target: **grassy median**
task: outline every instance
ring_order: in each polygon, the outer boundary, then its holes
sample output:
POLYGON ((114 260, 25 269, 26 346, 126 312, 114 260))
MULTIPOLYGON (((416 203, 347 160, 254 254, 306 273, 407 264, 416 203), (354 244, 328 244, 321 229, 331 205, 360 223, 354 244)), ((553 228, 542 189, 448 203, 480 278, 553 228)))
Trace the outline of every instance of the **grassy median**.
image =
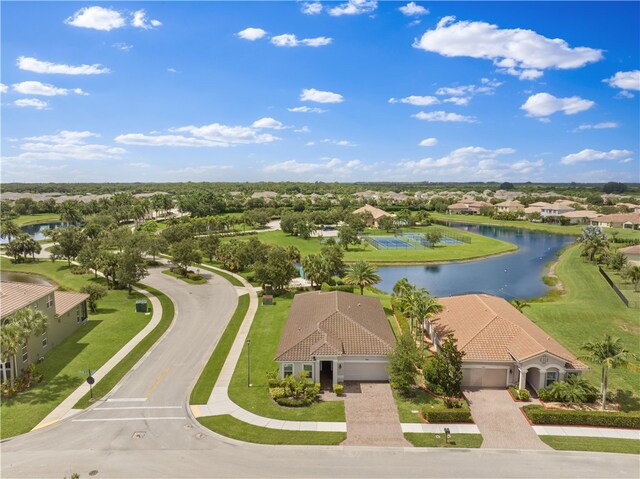
POLYGON ((481 434, 454 434, 450 435, 449 441, 446 443, 444 433, 440 434, 430 433, 405 433, 404 436, 414 447, 432 447, 455 448, 480 448, 483 441, 483 438, 481 434))

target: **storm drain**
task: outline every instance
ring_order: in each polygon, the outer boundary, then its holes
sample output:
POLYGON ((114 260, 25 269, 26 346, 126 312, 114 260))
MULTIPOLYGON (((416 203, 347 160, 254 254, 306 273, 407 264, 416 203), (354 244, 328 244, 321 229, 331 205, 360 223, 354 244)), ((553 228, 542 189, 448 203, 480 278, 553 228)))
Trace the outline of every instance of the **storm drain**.
POLYGON ((145 431, 138 431, 133 433, 132 438, 136 439, 140 439, 144 437, 146 433, 145 431))

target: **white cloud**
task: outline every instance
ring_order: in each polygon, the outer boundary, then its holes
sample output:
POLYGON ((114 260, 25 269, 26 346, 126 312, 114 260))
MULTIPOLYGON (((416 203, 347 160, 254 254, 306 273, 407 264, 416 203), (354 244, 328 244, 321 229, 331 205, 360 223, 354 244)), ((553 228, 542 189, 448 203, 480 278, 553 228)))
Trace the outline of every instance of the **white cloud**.
POLYGON ((373 0, 349 0, 348 3, 344 3, 331 8, 327 11, 331 16, 356 15, 374 12, 377 8, 377 1, 373 0))
POLYGON ((70 131, 64 130, 54 135, 46 135, 24 138, 20 148, 23 152, 16 157, 7 157, 2 160, 25 162, 37 160, 116 160, 127 152, 122 148, 99 144, 87 143, 88 139, 100 136, 89 131, 70 131))
POLYGON ((437 139, 432 137, 433 138, 427 138, 423 140, 419 143, 419 146, 423 146, 427 147, 434 146, 438 144, 438 140, 437 139))
POLYGON ((144 146, 192 147, 227 147, 244 144, 256 144, 269 143, 281 139, 273 135, 266 133, 260 133, 259 129, 264 127, 230 126, 217 123, 197 127, 193 125, 169 129, 169 134, 161 134, 154 132, 149 134, 137 133, 119 134, 115 139, 116 143, 144 146))
POLYGON ((427 106, 440 103, 436 97, 432 96, 420 96, 412 95, 407 97, 399 99, 391 98, 387 101, 390 103, 399 103, 397 102, 419 106, 427 106))
POLYGON ((262 170, 269 173, 281 172, 298 174, 313 173, 320 175, 347 176, 355 171, 365 171, 370 168, 359 160, 351 160, 346 162, 338 158, 324 157, 322 162, 300 162, 296 160, 289 160, 268 165, 262 170))
POLYGON ((321 13, 323 9, 323 5, 318 1, 313 1, 315 2, 307 2, 303 3, 301 10, 303 14, 310 15, 314 15, 319 14, 321 13))
POLYGON ((299 133, 308 133, 311 131, 309 127, 308 126, 304 126, 298 129, 294 129, 294 132, 299 133))
POLYGON ((418 5, 415 2, 411 2, 399 8, 400 11, 406 16, 420 16, 428 14, 429 10, 422 6, 418 5))
POLYGON ((445 96, 472 96, 480 94, 493 95, 496 88, 502 85, 502 83, 495 80, 490 80, 486 78, 482 78, 480 86, 471 84, 469 85, 461 85, 450 87, 441 87, 436 90, 436 95, 445 96))
POLYGON ((466 97, 461 97, 455 96, 453 97, 447 98, 443 100, 443 102, 448 103, 452 103, 459 106, 464 106, 469 104, 470 100, 470 98, 466 97))
POLYGON ((44 101, 34 98, 28 98, 26 99, 21 99, 14 101, 14 105, 21 107, 31 107, 39 110, 48 109, 48 102, 44 101))
POLYGON ((62 95, 68 95, 69 93, 73 93, 81 95, 88 95, 79 88, 71 89, 59 88, 54 86, 54 85, 42 83, 37 81, 25 81, 17 84, 13 84, 14 91, 27 95, 51 96, 62 95))
POLYGON ((166 171, 171 174, 178 175, 189 175, 191 176, 196 175, 200 175, 216 170, 227 170, 233 168, 229 165, 205 165, 201 166, 190 166, 166 171))
POLYGON ((618 150, 614 149, 607 152, 590 149, 584 149, 577 153, 567 155, 561 158, 561 163, 565 165, 571 165, 589 162, 607 160, 626 160, 633 152, 629 150, 618 150))
POLYGON ((562 112, 566 115, 572 115, 589 109, 595 105, 595 102, 583 99, 577 96, 562 98, 558 98, 547 93, 539 93, 529 97, 525 103, 520 107, 527 112, 527 116, 536 117, 546 117, 557 112, 562 112))
POLYGON ((343 96, 337 93, 326 91, 322 91, 312 88, 310 89, 303 89, 300 99, 302 101, 310 101, 320 103, 339 103, 343 102, 343 96))
POLYGON ((625 90, 631 90, 640 91, 640 70, 634 70, 632 71, 623 72, 621 71, 616 73, 613 77, 603 80, 611 86, 625 90))
POLYGON ((433 122, 466 122, 471 123, 476 122, 475 117, 471 116, 460 115, 460 114, 442 111, 435 111, 426 113, 422 111, 412 116, 418 119, 433 122))
POLYGON ((326 164, 316 163, 309 163, 299 162, 296 160, 289 160, 283 162, 271 164, 264 168, 264 172, 276 172, 281 171, 298 174, 303 173, 307 173, 319 170, 319 169, 326 168, 326 164))
POLYGON ((170 68, 172 67, 168 68, 167 67, 167 71, 171 73, 177 73, 177 70, 174 68, 170 68))
POLYGON ((112 48, 113 47, 119 50, 126 52, 130 51, 133 47, 134 46, 123 42, 120 42, 112 44, 112 48))
POLYGON ((627 90, 621 90, 616 97, 619 98, 634 98, 634 94, 627 90))
POLYGON ((0 93, 7 93, 8 89, 8 86, 2 83, 0 83, 0 93))
POLYGON ((124 17, 118 11, 97 6, 83 8, 74 13, 74 15, 66 19, 65 23, 76 27, 93 29, 107 31, 125 26, 126 22, 124 17))
POLYGON ((282 34, 271 38, 271 43, 279 47, 294 47, 301 46, 318 47, 327 45, 332 42, 332 38, 326 37, 320 37, 304 39, 297 39, 296 34, 282 34))
POLYGON ((245 40, 254 41, 263 38, 267 33, 266 31, 260 28, 249 27, 237 33, 236 35, 245 40))
POLYGON ((252 128, 263 129, 281 129, 286 128, 281 122, 270 117, 265 117, 255 121, 252 125, 252 128))
POLYGON ((495 163, 489 163, 488 160, 493 160, 502 155, 507 155, 515 153, 515 150, 511 148, 504 148, 492 150, 481 147, 469 146, 454 150, 450 154, 440 158, 426 158, 419 160, 413 160, 401 162, 400 166, 408 170, 414 174, 419 174, 443 168, 467 168, 481 165, 485 170, 487 166, 495 165, 495 163))
POLYGON ((151 167, 151 165, 147 163, 139 162, 132 162, 134 163, 130 163, 127 165, 136 168, 147 168, 151 167))
POLYGON ((323 113, 328 111, 317 107, 300 106, 298 107, 288 108, 288 111, 292 112, 301 113, 323 113))
POLYGON ((619 163, 624 164, 630 163, 630 162, 634 161, 633 158, 630 157, 619 161, 619 163))
POLYGON ((150 20, 146 17, 146 13, 144 9, 136 11, 132 14, 131 25, 137 28, 145 29, 146 30, 161 26, 162 24, 161 22, 155 19, 150 20))
POLYGON ((582 124, 575 129, 574 131, 580 131, 594 129, 610 129, 619 127, 619 124, 616 122, 600 122, 602 123, 592 124, 582 124))
POLYGON ((20 56, 17 60, 17 66, 22 70, 38 73, 55 74, 80 75, 93 75, 110 73, 109 69, 104 67, 100 64, 72 66, 64 64, 56 64, 49 62, 41 61, 35 58, 20 56))
POLYGON ((452 16, 442 17, 438 23, 436 29, 425 32, 422 37, 414 42, 413 47, 451 57, 468 57, 492 60, 501 72, 517 75, 522 79, 534 79, 540 77, 544 69, 575 69, 604 58, 601 50, 584 47, 571 48, 566 41, 558 38, 552 39, 543 36, 532 30, 520 29, 501 29, 496 25, 478 21, 458 21, 452 16))
POLYGON ((340 146, 349 147, 353 147, 357 146, 356 144, 348 140, 339 140, 325 138, 325 139, 321 140, 321 143, 326 143, 335 145, 340 146))

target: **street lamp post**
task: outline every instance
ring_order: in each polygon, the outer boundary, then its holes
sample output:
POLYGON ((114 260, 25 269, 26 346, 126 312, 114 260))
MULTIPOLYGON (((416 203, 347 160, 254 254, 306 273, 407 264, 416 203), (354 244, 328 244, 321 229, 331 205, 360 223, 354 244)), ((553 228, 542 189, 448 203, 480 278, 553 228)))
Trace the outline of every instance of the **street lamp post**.
POLYGON ((247 350, 247 383, 248 387, 251 387, 250 374, 250 344, 251 340, 249 338, 246 340, 247 350))

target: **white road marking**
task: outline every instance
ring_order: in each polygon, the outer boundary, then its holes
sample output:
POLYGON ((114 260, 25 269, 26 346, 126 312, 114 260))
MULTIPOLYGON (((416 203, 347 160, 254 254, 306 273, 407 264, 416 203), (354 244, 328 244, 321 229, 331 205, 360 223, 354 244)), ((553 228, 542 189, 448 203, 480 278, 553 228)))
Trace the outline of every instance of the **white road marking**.
POLYGON ((106 400, 106 402, 136 402, 147 401, 147 398, 111 398, 106 400))
POLYGON ((124 421, 128 421, 145 420, 143 421, 152 420, 183 420, 188 419, 185 417, 132 417, 128 418, 114 418, 92 419, 72 419, 72 422, 101 422, 124 421))
POLYGON ((182 409, 182 406, 127 406, 123 407, 97 407, 93 410, 129 410, 152 409, 182 409))

